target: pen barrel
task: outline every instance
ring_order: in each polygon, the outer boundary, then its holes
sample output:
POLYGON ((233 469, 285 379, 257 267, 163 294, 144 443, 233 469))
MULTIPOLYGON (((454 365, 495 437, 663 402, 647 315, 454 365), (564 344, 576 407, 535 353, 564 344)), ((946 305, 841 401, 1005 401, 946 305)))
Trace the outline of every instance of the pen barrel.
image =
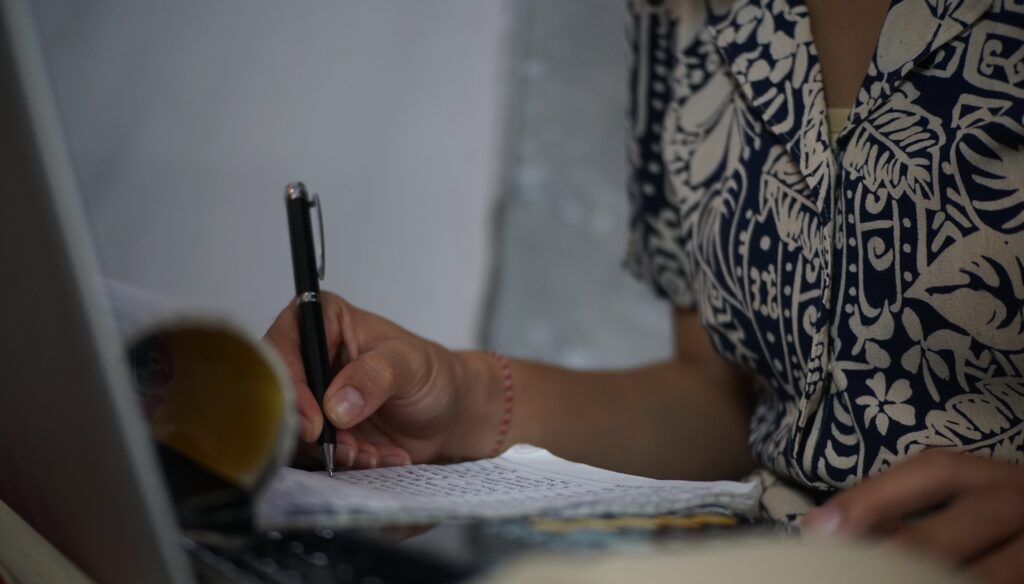
POLYGON ((295 287, 297 296, 308 292, 319 293, 319 276, 316 263, 316 256, 313 238, 312 221, 310 217, 310 202, 303 186, 300 191, 300 195, 286 199, 286 207, 295 287))
POLYGON ((323 407, 323 397, 330 381, 330 358, 326 342, 322 305, 320 301, 319 278, 322 273, 319 268, 314 244, 310 209, 315 206, 319 209, 316 197, 311 198, 302 183, 293 183, 287 187, 285 196, 294 273, 300 332, 300 345, 307 383, 324 415, 324 421, 318 444, 334 446, 336 438, 335 428, 327 419, 323 407))
MULTIPOLYGON (((323 402, 324 394, 330 382, 330 368, 329 357, 326 352, 322 353, 318 348, 327 346, 323 318, 322 304, 318 301, 305 301, 299 303, 300 345, 307 383, 323 412, 323 402)), ((319 443, 335 443, 335 428, 326 418, 326 412, 319 443)))

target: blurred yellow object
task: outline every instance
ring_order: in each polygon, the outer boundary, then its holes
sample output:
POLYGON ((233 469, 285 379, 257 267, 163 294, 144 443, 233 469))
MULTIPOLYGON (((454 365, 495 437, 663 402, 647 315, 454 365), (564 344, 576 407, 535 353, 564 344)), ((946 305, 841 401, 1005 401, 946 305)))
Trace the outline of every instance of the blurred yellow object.
POLYGON ((277 359, 268 349, 233 326, 217 321, 181 320, 158 325, 131 344, 131 358, 137 386, 155 439, 229 482, 251 491, 256 489, 271 472, 284 463, 294 447, 296 421, 292 393, 288 387, 289 381, 277 359))

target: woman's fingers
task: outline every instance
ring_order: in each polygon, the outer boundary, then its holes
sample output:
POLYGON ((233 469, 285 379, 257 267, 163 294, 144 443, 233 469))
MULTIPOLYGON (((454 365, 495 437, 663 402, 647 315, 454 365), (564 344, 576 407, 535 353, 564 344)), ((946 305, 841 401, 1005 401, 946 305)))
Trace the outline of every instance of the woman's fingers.
MULTIPOLYGON (((302 440, 308 443, 316 440, 321 431, 323 422, 322 411, 308 385, 301 353, 300 333, 296 306, 291 302, 278 316, 267 332, 264 338, 276 351, 288 371, 295 390, 297 407, 300 415, 299 424, 299 435, 302 440)), ((325 309, 325 315, 330 312, 331 318, 324 319, 328 353, 334 355, 339 352, 341 341, 341 324, 337 315, 345 309, 339 299, 325 297, 325 301, 332 305, 331 310, 325 309)))
POLYGON ((356 456, 354 468, 359 469, 370 469, 375 468, 379 465, 380 455, 376 445, 366 442, 360 442, 358 452, 356 456))
POLYGON ((360 425, 355 434, 361 444, 371 444, 376 447, 378 456, 377 465, 382 467, 391 466, 399 466, 411 463, 411 454, 404 448, 398 445, 384 430, 374 423, 370 422, 360 425))
POLYGON ((978 580, 989 584, 1020 583, 1024 575, 1024 533, 1004 545, 985 555, 969 566, 969 572, 978 580))
POLYGON ((336 433, 336 439, 335 462, 339 468, 350 468, 354 467, 359 449, 359 442, 352 432, 341 430, 336 433))
POLYGON ((379 466, 383 467, 400 466, 411 464, 411 455, 404 449, 397 446, 389 445, 377 445, 378 452, 380 456, 379 466))
POLYGON ((896 545, 918 549, 950 562, 957 564, 973 559, 1007 541, 1016 534, 1024 533, 1024 492, 1012 485, 999 484, 972 491, 954 500, 950 505, 919 521, 908 524, 886 541, 896 545))
POLYGON ((293 385, 299 414, 299 438, 307 443, 316 439, 322 426, 322 417, 320 408, 308 387, 299 344, 298 319, 293 305, 289 305, 278 316, 265 335, 263 339, 273 347, 285 366, 293 385))
POLYGON ((365 441, 360 441, 358 453, 355 460, 354 468, 359 469, 367 469, 394 466, 401 466, 409 464, 411 458, 408 452, 398 446, 387 444, 377 444, 365 441))
POLYGON ((878 527, 934 507, 967 490, 981 486, 991 480, 991 473, 983 461, 963 454, 938 449, 919 454, 900 464, 865 481, 847 491, 838 494, 821 507, 807 514, 802 527, 810 533, 825 534, 860 535, 873 531, 878 527))
POLYGON ((311 392, 304 384, 301 386, 296 383, 296 402, 299 413, 299 436, 302 441, 309 443, 315 443, 321 434, 324 421, 320 406, 311 392))
POLYGON ((397 466, 411 463, 411 456, 409 452, 396 444, 392 438, 370 421, 362 424, 357 429, 339 431, 340 436, 350 437, 357 446, 355 450, 356 458, 353 468, 363 468, 397 466), (364 455, 360 460, 360 453, 364 455))
MULTIPOLYGON (((351 431, 343 430, 337 432, 336 439, 335 462, 337 469, 363 469, 406 465, 411 463, 411 455, 403 448, 383 441, 383 435, 373 434, 372 442, 365 436, 360 439, 351 431)), ((296 453, 295 462, 299 467, 322 471, 322 461, 319 447, 315 444, 300 444, 296 453)))

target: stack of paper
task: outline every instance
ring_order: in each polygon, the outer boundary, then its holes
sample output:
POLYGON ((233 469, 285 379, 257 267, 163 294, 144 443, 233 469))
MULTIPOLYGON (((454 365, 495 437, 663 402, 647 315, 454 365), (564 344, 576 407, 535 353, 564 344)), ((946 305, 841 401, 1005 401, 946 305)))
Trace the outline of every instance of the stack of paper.
POLYGON ((284 468, 266 489, 257 507, 257 523, 265 529, 323 526, 416 524, 449 520, 503 519, 532 515, 587 516, 606 514, 659 514, 708 506, 723 507, 738 513, 755 514, 762 487, 757 482, 701 482, 657 480, 612 472, 558 458, 544 449, 519 444, 497 458, 450 465, 418 465, 336 473, 332 479, 325 474, 284 468))

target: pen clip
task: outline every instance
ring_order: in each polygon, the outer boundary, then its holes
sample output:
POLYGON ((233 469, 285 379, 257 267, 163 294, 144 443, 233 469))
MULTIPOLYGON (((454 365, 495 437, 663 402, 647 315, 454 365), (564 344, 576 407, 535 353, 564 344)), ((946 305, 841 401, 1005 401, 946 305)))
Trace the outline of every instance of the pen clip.
POLYGON ((322 207, 318 194, 314 193, 309 204, 311 208, 315 207, 316 211, 319 234, 319 239, 314 242, 317 258, 317 271, 319 279, 323 281, 325 277, 325 271, 326 267, 325 260, 325 252, 324 233, 322 213, 322 207))

